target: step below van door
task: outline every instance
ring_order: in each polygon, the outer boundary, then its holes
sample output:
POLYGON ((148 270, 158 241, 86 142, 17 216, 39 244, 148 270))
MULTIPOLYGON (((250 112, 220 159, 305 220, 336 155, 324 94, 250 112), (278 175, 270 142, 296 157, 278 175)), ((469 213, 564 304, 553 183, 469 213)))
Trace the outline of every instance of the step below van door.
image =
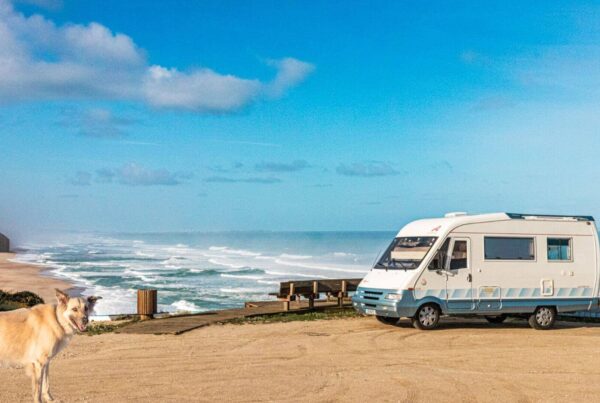
POLYGON ((472 287, 471 247, 469 238, 452 238, 449 248, 448 260, 446 263, 446 274, 447 278, 446 285, 446 294, 448 310, 451 312, 460 312, 469 311, 474 309, 474 297, 472 287))

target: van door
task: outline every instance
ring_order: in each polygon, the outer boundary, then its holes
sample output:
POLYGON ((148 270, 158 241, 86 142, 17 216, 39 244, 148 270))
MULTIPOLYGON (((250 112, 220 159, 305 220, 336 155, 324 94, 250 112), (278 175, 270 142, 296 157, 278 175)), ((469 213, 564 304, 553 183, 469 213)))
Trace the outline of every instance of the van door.
POLYGON ((451 241, 449 251, 451 251, 445 264, 446 274, 447 279, 446 284, 446 292, 447 304, 449 311, 469 311, 474 309, 474 301, 472 287, 471 246, 470 248, 470 238, 452 238, 451 241))

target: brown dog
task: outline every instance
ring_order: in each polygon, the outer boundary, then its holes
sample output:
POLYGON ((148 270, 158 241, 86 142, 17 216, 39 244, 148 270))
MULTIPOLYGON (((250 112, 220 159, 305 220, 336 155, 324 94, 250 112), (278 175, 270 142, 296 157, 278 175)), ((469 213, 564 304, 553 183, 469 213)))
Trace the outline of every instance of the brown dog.
POLYGON ((0 361, 21 365, 25 366, 32 379, 33 399, 35 403, 54 400, 49 391, 48 373, 50 360, 66 347, 74 334, 78 331, 82 332, 86 330, 89 316, 97 300, 101 298, 92 296, 85 298, 77 297, 71 298, 64 292, 57 289, 56 293, 58 305, 48 304, 38 305, 28 309, 20 309, 13 311, 0 313, 0 361))

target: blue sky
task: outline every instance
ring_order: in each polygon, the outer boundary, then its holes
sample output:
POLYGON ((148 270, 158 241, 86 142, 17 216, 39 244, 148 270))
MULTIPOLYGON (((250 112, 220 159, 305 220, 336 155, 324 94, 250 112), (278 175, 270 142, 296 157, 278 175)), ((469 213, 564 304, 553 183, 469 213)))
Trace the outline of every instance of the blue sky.
POLYGON ((129 231, 232 230, 394 230, 409 220, 454 211, 482 212, 503 211, 600 215, 598 153, 600 142, 600 7, 590 2, 307 2, 303 1, 199 2, 0 0, 0 231, 24 237, 31 233, 70 230, 129 231))

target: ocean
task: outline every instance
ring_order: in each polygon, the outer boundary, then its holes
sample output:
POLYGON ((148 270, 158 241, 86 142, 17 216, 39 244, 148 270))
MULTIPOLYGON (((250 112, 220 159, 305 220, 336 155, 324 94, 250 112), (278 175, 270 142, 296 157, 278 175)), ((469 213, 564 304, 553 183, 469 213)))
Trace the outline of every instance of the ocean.
POLYGON ((211 233, 186 232, 181 233, 127 234, 72 234, 56 237, 50 242, 22 245, 22 251, 16 256, 19 261, 46 266, 50 275, 64 279, 83 289, 83 294, 102 296, 95 309, 97 316, 118 314, 135 313, 136 290, 140 288, 154 288, 158 290, 160 312, 200 312, 210 310, 241 307, 245 301, 274 299, 267 294, 277 291, 279 282, 288 280, 338 278, 357 278, 365 275, 381 251, 387 246, 394 236, 394 232, 233 232, 211 233))

